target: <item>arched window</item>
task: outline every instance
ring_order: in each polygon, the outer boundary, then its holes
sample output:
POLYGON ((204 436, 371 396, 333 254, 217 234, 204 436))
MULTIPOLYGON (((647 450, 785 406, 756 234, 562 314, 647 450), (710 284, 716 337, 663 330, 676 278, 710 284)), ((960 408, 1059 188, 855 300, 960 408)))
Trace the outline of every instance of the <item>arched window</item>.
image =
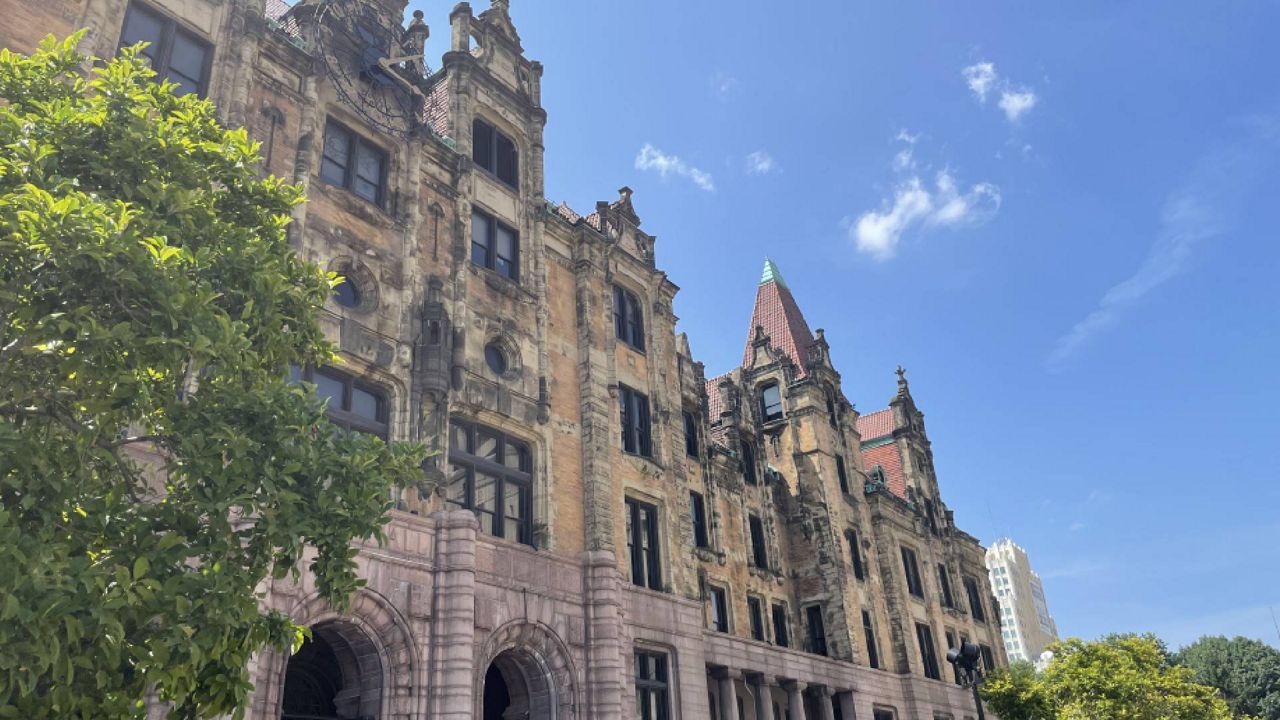
POLYGON ((754 450, 750 442, 744 440, 741 444, 741 455, 742 471, 745 483, 749 485, 757 485, 758 481, 755 461, 754 450))
POLYGON ((783 418, 783 413, 780 389, 776 382, 771 382, 762 386, 760 390, 760 401, 761 417, 763 422, 769 422, 783 418))

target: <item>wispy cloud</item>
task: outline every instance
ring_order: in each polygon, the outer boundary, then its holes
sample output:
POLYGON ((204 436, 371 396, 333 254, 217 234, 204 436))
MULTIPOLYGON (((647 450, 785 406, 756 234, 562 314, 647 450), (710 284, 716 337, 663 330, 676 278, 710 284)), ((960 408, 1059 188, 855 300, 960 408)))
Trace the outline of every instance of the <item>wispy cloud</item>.
POLYGON ((640 150, 635 159, 634 165, 636 169, 656 171, 663 178, 674 175, 688 179, 701 189, 710 192, 715 190, 713 180, 710 174, 688 164, 678 156, 666 154, 647 142, 640 150))
POLYGON ((777 166, 773 157, 767 152, 763 150, 757 150, 747 155, 745 159, 746 172, 751 175, 767 175, 777 170, 777 166))
POLYGON ((717 71, 710 76, 709 81, 709 85, 713 95, 722 100, 727 99, 734 94, 741 84, 737 78, 723 71, 717 71))
POLYGON ((1016 124, 1039 103, 1039 97, 1033 89, 1023 86, 1016 86, 1000 75, 993 62, 983 61, 962 68, 961 74, 970 90, 980 104, 985 104, 989 95, 998 94, 997 106, 1003 111, 1009 122, 1016 124))
POLYGON ((1068 526, 1068 531, 1074 533, 1084 529, 1087 527, 1086 523, 1079 521, 1075 521, 1068 526))
POLYGON ((900 172, 904 172, 915 168, 914 147, 920 136, 909 133, 906 129, 901 129, 894 139, 905 144, 895 156, 892 165, 894 170, 900 172))

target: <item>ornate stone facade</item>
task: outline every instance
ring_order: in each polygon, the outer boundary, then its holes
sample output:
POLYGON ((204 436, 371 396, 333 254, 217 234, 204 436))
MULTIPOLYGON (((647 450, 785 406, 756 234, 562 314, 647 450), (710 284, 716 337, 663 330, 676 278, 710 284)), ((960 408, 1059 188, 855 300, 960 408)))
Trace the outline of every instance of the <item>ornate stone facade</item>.
MULTIPOLYGON (((399 492, 384 546, 361 546, 358 561, 368 583, 342 617, 321 603, 308 580, 267 587, 267 603, 314 627, 316 639, 293 658, 269 651, 255 660, 250 718, 440 718, 808 720, 971 717, 974 708, 943 659, 948 646, 964 638, 993 649, 992 663, 1004 662, 981 546, 954 526, 940 496, 924 425, 903 375, 889 409, 860 418, 844 396, 821 329, 812 334, 775 266, 766 264, 742 366, 709 382, 675 327, 674 285, 656 263, 656 239, 642 230, 628 187, 584 216, 548 202, 543 185, 542 65, 526 59, 506 1, 477 14, 464 2, 425 21, 448 24, 448 46, 437 69, 417 79, 426 124, 402 133, 386 132, 353 108, 319 54, 318 24, 331 0, 301 0, 294 9, 275 0, 1 0, 0 46, 28 51, 40 37, 89 28, 84 50, 103 57, 115 53, 131 17, 151 18, 164 53, 155 62, 198 66, 199 90, 215 101, 224 120, 259 139, 267 171, 307 187, 308 203, 298 208, 290 231, 300 254, 349 278, 352 289, 326 307, 325 326, 346 364, 323 376, 343 387, 330 403, 388 438, 420 440, 439 452, 424 471, 437 490, 399 492)), ((362 0, 375 13, 401 21, 405 0, 362 0)), ((369 65, 363 80, 388 79, 369 65)))

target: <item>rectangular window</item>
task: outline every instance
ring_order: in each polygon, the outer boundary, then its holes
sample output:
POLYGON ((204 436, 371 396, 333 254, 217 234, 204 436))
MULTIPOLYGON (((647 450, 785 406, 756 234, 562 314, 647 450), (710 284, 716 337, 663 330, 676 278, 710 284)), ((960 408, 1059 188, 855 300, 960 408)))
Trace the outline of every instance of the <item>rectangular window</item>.
POLYGON ((640 352, 645 349, 642 305, 635 294, 621 286, 615 285, 613 289, 613 307, 616 337, 640 352))
POLYGON ((851 560, 855 579, 860 581, 865 580, 865 571, 862 554, 857 532, 853 530, 848 530, 847 535, 851 560))
POLYGON ((518 233, 512 228, 500 222, 490 215, 473 208, 471 237, 472 243, 471 259, 473 264, 490 269, 515 281, 519 282, 519 244, 518 233))
POLYGON ((532 545, 532 456, 528 445, 497 430, 454 418, 450 422, 449 475, 445 502, 455 507, 472 510, 478 517, 482 532, 509 540, 532 545))
POLYGON ((893 711, 881 709, 873 709, 873 720, 895 720, 895 715, 893 711))
POLYGON ((878 654, 878 646, 877 642, 871 614, 866 610, 862 610, 861 614, 863 623, 865 640, 867 649, 867 657, 869 666, 874 669, 878 669, 880 666, 878 654))
POLYGON ((913 550, 906 547, 901 547, 901 553, 903 561, 904 572, 908 589, 911 594, 917 597, 923 598, 924 594, 923 587, 919 572, 916 556, 913 550))
POLYGON ((655 506, 626 497, 626 528, 630 560, 632 581, 635 585, 656 590, 662 590, 660 569, 658 527, 658 512, 655 506))
POLYGON ((639 720, 669 720, 669 697, 670 693, 668 673, 668 657, 662 653, 637 650, 635 654, 635 682, 637 713, 639 720))
POLYGON ((710 629, 726 634, 729 630, 727 594, 723 588, 708 586, 708 596, 710 615, 710 629))
POLYGON ((763 386, 760 391, 760 402, 762 422, 769 422, 781 419, 783 415, 782 403, 778 383, 770 383, 763 386))
POLYGON ((986 618, 982 603, 977 581, 974 578, 966 576, 962 580, 967 595, 970 608, 970 612, 974 620, 985 622, 986 618))
POLYGON ((697 428, 698 426, 696 415, 688 411, 684 411, 683 416, 684 427, 686 446, 686 453, 688 457, 698 458, 700 454, 697 428))
POLYGON ((784 604, 776 603, 771 606, 771 612, 774 635, 774 643, 780 647, 789 647, 789 639, 786 608, 784 604))
POLYGON ((764 641, 765 637, 762 601, 759 598, 748 596, 747 601, 752 640, 764 641))
POLYGON ((749 441, 744 440, 740 442, 741 451, 741 455, 740 459, 744 481, 748 485, 757 485, 758 481, 753 447, 749 441))
POLYGON ((386 152, 334 121, 330 119, 326 125, 321 161, 320 176, 323 181, 346 189, 368 201, 382 206, 384 200, 387 159, 386 152))
MULTIPOLYGON (((948 652, 952 649, 958 649, 962 646, 956 644, 954 634, 948 629, 945 633, 946 645, 948 652)), ((959 664, 952 664, 954 680, 954 682, 958 685, 962 684, 962 678, 960 672, 959 664)))
POLYGON ((839 486, 842 493, 849 494, 849 487, 845 463, 842 456, 837 455, 835 459, 839 486))
POLYGON ((754 564, 757 568, 764 569, 768 569, 767 550, 764 531, 762 522, 760 518, 754 515, 749 515, 749 529, 752 547, 752 557, 754 564))
POLYGON ((651 428, 650 424, 649 401, 646 395, 624 385, 619 385, 619 392, 622 444, 624 451, 652 458, 651 428))
POLYGON ((141 52, 159 78, 177 84, 175 95, 194 93, 202 97, 206 95, 212 55, 212 45, 198 35, 180 27, 175 20, 139 2, 130 2, 119 44, 121 48, 144 42, 150 43, 141 52))
POLYGON ((473 159, 474 163, 496 177, 505 184, 518 190, 518 153, 514 141, 483 120, 478 118, 473 121, 473 159))
POLYGON ((938 572, 940 599, 943 606, 949 608, 954 608, 955 604, 950 585, 948 572, 944 563, 938 565, 938 572))
POLYGON ((709 538, 704 496, 696 491, 690 491, 690 507, 694 539, 696 547, 703 548, 709 548, 709 538))
POLYGON ((330 421, 345 429, 377 436, 384 440, 388 440, 389 418, 389 404, 383 391, 375 386, 360 381, 350 374, 328 367, 317 368, 290 366, 291 381, 312 383, 316 386, 316 395, 327 401, 326 414, 330 421))
POLYGON ((940 677, 935 645, 932 636, 931 628, 927 625, 922 623, 916 623, 916 630, 923 671, 927 678, 938 680, 940 677))
POLYGON ((822 606, 818 605, 813 605, 806 608, 806 617, 808 628, 809 651, 815 654, 824 656, 828 655, 823 616, 822 606))
POLYGON ((984 644, 979 646, 983 663, 984 672, 990 672, 996 669, 996 666, 992 649, 988 646, 984 644))

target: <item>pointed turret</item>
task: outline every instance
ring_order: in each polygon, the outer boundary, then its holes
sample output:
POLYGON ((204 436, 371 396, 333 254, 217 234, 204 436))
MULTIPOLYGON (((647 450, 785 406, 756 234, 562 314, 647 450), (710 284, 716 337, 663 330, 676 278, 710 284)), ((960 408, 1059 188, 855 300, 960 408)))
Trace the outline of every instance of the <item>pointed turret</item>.
POLYGON ((762 328, 772 347, 790 358, 795 364, 798 377, 804 377, 811 347, 814 342, 813 335, 777 266, 771 259, 766 258, 746 339, 743 361, 744 367, 750 365, 753 355, 753 341, 757 335, 757 328, 762 328))

